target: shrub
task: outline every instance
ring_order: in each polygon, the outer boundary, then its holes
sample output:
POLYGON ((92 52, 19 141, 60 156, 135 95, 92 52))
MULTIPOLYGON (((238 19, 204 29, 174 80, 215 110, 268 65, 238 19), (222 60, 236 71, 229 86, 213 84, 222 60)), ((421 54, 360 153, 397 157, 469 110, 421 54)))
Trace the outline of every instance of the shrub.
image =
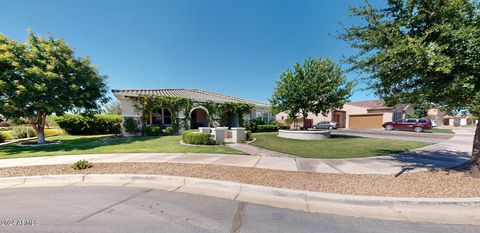
POLYGON ((210 138, 210 134, 193 131, 186 131, 182 133, 182 138, 185 143, 193 144, 198 145, 211 145, 216 143, 211 139, 210 138))
POLYGON ((0 143, 2 143, 6 141, 7 139, 7 137, 5 133, 1 132, 0 133, 0 143))
POLYGON ((50 115, 46 117, 46 126, 49 128, 59 128, 59 126, 56 121, 56 116, 54 116, 50 115))
POLYGON ((12 123, 15 125, 29 124, 27 123, 29 123, 28 120, 27 120, 23 118, 14 118, 16 119, 12 119, 12 123))
POLYGON ((257 132, 257 125, 255 120, 251 120, 247 122, 244 125, 244 127, 247 128, 245 129, 250 131, 253 132, 257 132))
POLYGON ((246 133, 246 141, 249 141, 253 139, 253 135, 252 132, 248 131, 246 133))
POLYGON ((275 125, 259 125, 258 124, 257 129, 258 127, 257 132, 273 132, 278 131, 278 127, 275 125))
POLYGON ((17 126, 13 128, 12 127, 11 134, 14 139, 19 139, 31 137, 36 137, 37 135, 36 131, 32 128, 27 126, 17 126))
POLYGON ((118 115, 79 115, 68 114, 55 118, 58 125, 69 134, 74 135, 87 135, 110 134, 119 134, 121 131, 121 117, 118 115))
POLYGON ((162 132, 163 134, 168 136, 173 135, 175 131, 173 127, 166 127, 166 128, 162 130, 162 132))
POLYGON ((90 162, 86 160, 80 160, 76 162, 71 166, 71 167, 76 170, 82 170, 93 167, 93 163, 90 162))
POLYGON ((63 130, 59 129, 44 129, 44 133, 46 137, 49 136, 61 135, 64 134, 63 130))
POLYGON ((267 123, 263 121, 261 117, 258 117, 255 121, 257 125, 266 125, 267 123))
POLYGON ((136 118, 130 117, 126 117, 124 118, 123 127, 127 133, 131 134, 135 134, 139 132, 139 123, 136 118))
POLYGON ((277 127, 277 129, 290 129, 290 126, 289 125, 285 125, 281 123, 276 121, 277 120, 272 120, 270 123, 270 125, 273 125, 277 127))
POLYGON ((12 140, 13 138, 13 137, 10 131, 5 131, 7 132, 1 132, 5 138, 5 141, 12 140))
POLYGON ((162 132, 162 130, 160 126, 153 125, 149 125, 145 127, 145 135, 150 136, 160 136, 162 132))

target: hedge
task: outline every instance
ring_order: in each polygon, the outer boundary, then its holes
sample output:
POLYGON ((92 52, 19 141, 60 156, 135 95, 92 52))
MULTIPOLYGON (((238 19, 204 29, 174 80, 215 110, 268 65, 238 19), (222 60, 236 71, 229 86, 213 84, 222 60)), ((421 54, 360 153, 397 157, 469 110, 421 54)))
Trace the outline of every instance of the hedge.
POLYGON ((67 114, 62 116, 56 117, 55 120, 60 127, 67 133, 73 135, 88 135, 111 134, 121 134, 121 116, 117 115, 79 115, 67 114))
POLYGON ((216 143, 214 141, 210 139, 210 134, 208 133, 204 133, 193 131, 186 131, 182 133, 182 138, 185 143, 193 144, 198 145, 212 145, 216 143))
POLYGON ((278 131, 278 127, 275 125, 257 125, 257 132, 273 132, 278 131))
POLYGON ((152 125, 148 125, 145 127, 145 131, 144 131, 146 136, 160 136, 162 133, 162 128, 160 126, 152 125))

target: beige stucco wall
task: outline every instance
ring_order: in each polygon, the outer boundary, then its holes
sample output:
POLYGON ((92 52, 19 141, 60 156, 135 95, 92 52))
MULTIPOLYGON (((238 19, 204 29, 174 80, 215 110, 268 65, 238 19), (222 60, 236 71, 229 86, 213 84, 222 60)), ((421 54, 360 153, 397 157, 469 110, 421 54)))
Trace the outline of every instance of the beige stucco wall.
POLYGON ((345 119, 346 124, 346 128, 349 128, 349 124, 350 116, 348 115, 362 114, 366 114, 368 113, 366 108, 359 107, 347 104, 345 104, 341 110, 346 112, 346 121, 345 119))
POLYGON ((121 104, 122 114, 122 116, 127 117, 140 117, 140 114, 136 112, 135 113, 134 102, 129 98, 124 98, 120 97, 120 98, 117 97, 121 104))
POLYGON ((393 118, 393 112, 384 112, 383 115, 383 123, 387 122, 391 122, 393 118))

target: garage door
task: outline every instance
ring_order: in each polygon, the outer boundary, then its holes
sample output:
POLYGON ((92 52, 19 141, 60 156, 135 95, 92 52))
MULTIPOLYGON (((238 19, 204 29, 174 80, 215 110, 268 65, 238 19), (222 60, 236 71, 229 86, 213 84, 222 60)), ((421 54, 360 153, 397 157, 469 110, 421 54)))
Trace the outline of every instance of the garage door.
POLYGON ((383 120, 383 114, 366 114, 364 115, 350 115, 349 118, 349 128, 382 128, 383 120))

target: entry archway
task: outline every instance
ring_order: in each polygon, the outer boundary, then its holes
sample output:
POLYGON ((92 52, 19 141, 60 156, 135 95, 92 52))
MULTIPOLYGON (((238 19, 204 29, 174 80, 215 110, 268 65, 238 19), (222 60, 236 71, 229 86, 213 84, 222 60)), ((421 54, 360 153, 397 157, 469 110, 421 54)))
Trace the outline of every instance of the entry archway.
POLYGON ((192 129, 196 129, 200 127, 208 127, 208 111, 202 107, 197 107, 193 109, 192 110, 190 113, 191 120, 190 121, 190 128, 192 129))

